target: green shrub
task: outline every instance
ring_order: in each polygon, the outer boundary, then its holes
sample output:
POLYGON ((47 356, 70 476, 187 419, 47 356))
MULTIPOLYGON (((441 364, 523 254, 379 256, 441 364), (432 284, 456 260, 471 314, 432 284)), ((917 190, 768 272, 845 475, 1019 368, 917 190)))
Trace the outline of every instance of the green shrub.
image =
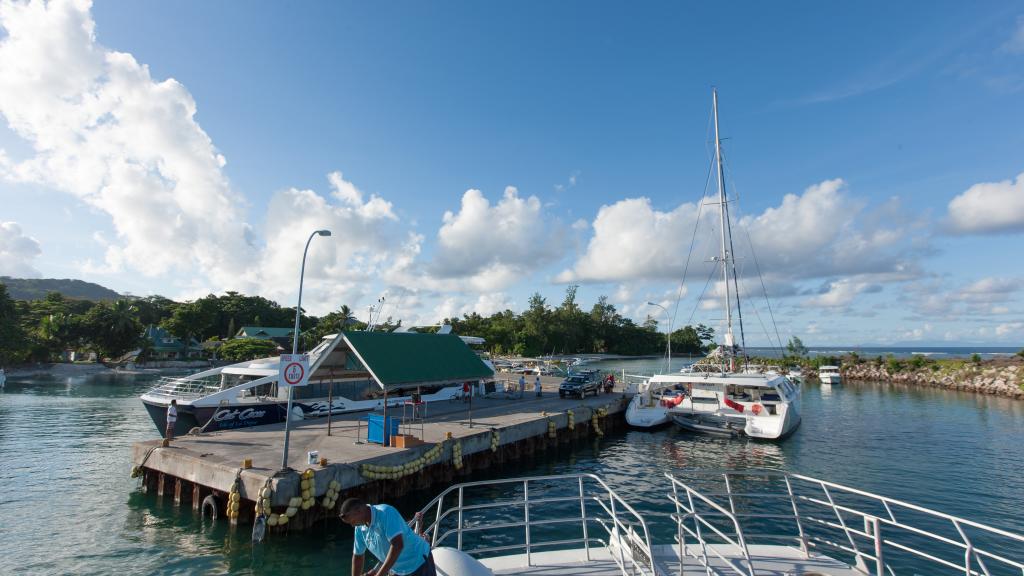
POLYGON ((270 340, 263 340, 251 338, 229 340, 218 349, 218 355, 222 358, 229 361, 237 362, 273 356, 277 348, 277 344, 270 340))
POLYGON ((919 355, 913 355, 909 362, 910 367, 915 370, 919 370, 925 366, 928 362, 927 358, 923 356, 919 355))
POLYGON ((979 354, 976 353, 971 356, 971 362, 975 364, 980 364, 981 362, 981 358, 979 354))
POLYGON ((897 359, 893 357, 890 357, 887 362, 887 368, 890 373, 895 373, 900 372, 904 368, 904 364, 902 360, 897 359))

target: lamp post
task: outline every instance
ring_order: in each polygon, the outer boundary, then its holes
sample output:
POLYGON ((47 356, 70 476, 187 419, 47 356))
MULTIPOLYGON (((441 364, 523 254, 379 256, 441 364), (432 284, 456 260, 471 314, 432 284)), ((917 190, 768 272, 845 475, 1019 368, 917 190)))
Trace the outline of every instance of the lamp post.
MULTIPOLYGON (((331 236, 331 232, 327 229, 314 231, 308 238, 304 248, 302 262, 300 270, 300 280, 293 336, 293 343, 292 354, 295 355, 298 351, 298 341, 300 329, 301 306, 302 292, 304 277, 304 267, 309 246, 312 240, 316 236, 331 236)), ((281 470, 288 470, 289 441, 290 437, 290 422, 292 410, 293 396, 293 386, 288 386, 288 398, 285 427, 285 436, 281 470)))
POLYGON ((667 310, 663 305, 648 301, 646 305, 657 307, 662 309, 668 321, 667 338, 667 362, 666 371, 671 373, 671 344, 672 322, 667 310))

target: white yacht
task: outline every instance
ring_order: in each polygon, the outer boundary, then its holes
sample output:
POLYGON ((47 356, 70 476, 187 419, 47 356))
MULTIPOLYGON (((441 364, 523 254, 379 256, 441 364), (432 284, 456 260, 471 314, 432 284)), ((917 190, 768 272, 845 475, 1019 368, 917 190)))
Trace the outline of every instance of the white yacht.
POLYGON ((748 365, 743 347, 742 311, 738 294, 732 293, 738 282, 733 249, 718 126, 717 92, 713 92, 713 105, 719 210, 721 226, 720 254, 713 259, 722 265, 723 304, 725 323, 724 343, 704 359, 680 373, 654 376, 642 384, 626 411, 627 422, 637 427, 652 427, 671 420, 685 429, 694 432, 734 436, 740 435, 769 440, 779 440, 794 432, 801 422, 801 389, 788 378, 767 367, 748 365), (735 321, 739 328, 740 346, 735 345, 733 309, 735 305, 735 321))
POLYGON ((818 376, 822 384, 831 385, 836 385, 841 384, 841 375, 839 366, 826 365, 819 367, 818 376))
POLYGON ((520 575, 768 576, 803 575, 855 576, 905 574, 950 574, 987 575, 1024 573, 1024 536, 1001 529, 847 486, 796 473, 759 469, 730 471, 682 469, 665 475, 660 507, 652 513, 665 540, 652 536, 649 520, 601 478, 589 473, 473 481, 450 486, 422 509, 409 524, 430 543, 438 574, 469 576, 520 575))
MULTIPOLYGON (((465 339, 453 334, 437 334, 358 331, 327 336, 309 353, 310 363, 309 385, 293 390, 292 417, 298 419, 350 412, 377 410, 398 406, 414 399, 425 402, 447 400, 460 394, 464 382, 478 383, 493 380, 494 371, 466 345, 465 339)), ((178 417, 174 434, 185 434, 194 428, 211 431, 276 423, 285 421, 288 402, 288 388, 278 385, 279 358, 272 357, 233 364, 204 371, 182 378, 162 378, 157 386, 140 397, 157 429, 163 433, 166 425, 166 412, 171 400, 177 400, 178 417)))

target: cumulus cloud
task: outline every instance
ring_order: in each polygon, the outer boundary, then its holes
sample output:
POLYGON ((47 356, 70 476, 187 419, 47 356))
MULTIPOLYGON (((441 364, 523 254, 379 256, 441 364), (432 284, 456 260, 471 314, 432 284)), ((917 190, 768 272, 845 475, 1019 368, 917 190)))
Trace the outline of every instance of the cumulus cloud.
POLYGON ((0 276, 21 277, 37 277, 41 274, 31 264, 33 260, 41 254, 40 245, 35 239, 24 234, 20 226, 14 222, 0 222, 0 276))
POLYGON ((963 193, 955 197, 948 205, 948 228, 955 234, 987 234, 1019 232, 1024 231, 1024 172, 1012 180, 975 184, 963 193))
POLYGON ((1024 289, 1024 280, 1019 278, 1001 277, 985 277, 957 287, 948 287, 946 283, 935 280, 910 283, 906 286, 903 294, 900 298, 914 314, 922 317, 952 320, 990 316, 998 316, 1013 313, 1018 293, 1024 289))
POLYGON ((685 263, 687 245, 698 215, 698 205, 686 202, 670 212, 662 212, 653 208, 648 198, 633 198, 602 206, 592 224, 593 235, 584 254, 575 262, 574 266, 558 275, 557 280, 562 282, 635 280, 646 279, 671 279, 680 277, 685 263))
POLYGON ((224 287, 244 287, 253 250, 243 216, 244 202, 230 187, 222 172, 225 161, 195 119, 196 105, 190 93, 174 79, 157 80, 132 55, 108 49, 97 43, 88 0, 62 1, 0 4, 0 23, 7 35, 0 43, 0 112, 12 130, 27 142, 32 151, 27 158, 13 159, 6 153, 0 154, 0 172, 9 180, 44 184, 69 193, 109 215, 118 238, 106 247, 106 264, 113 269, 128 267, 151 276, 174 271, 199 271, 224 287))
POLYGON ((429 274, 441 279, 464 279, 470 287, 480 290, 494 290, 508 285, 521 275, 560 258, 565 252, 565 240, 560 223, 544 214, 540 200, 536 196, 520 197, 517 188, 507 186, 501 199, 493 206, 480 190, 470 189, 463 194, 459 212, 446 211, 443 217, 443 224, 438 232, 436 252, 428 268, 429 274))
POLYGON ((301 255, 309 235, 313 230, 326 229, 332 231, 332 237, 314 237, 309 249, 305 272, 304 302, 315 309, 333 309, 344 303, 354 303, 368 299, 369 285, 402 259, 410 257, 407 251, 418 253, 418 239, 405 236, 397 226, 391 203, 375 195, 366 200, 363 193, 340 172, 328 174, 331 191, 327 197, 312 190, 288 189, 273 195, 267 210, 266 245, 261 260, 262 292, 271 297, 279 298, 296 293, 301 255), (281 220, 287 214, 287 224, 281 220))
MULTIPOLYGON (((743 276, 755 275, 758 266, 776 295, 794 293, 793 288, 784 286, 783 277, 789 281, 840 276, 867 275, 892 281, 913 277, 916 273, 908 258, 916 248, 906 223, 900 223, 898 203, 892 200, 868 212, 863 204, 849 197, 844 180, 833 179, 810 186, 801 195, 787 194, 778 206, 768 208, 761 214, 742 217, 732 228, 738 271, 743 276)), ((571 268, 562 272, 557 279, 564 281, 597 281, 680 278, 685 267, 687 254, 699 212, 701 220, 688 274, 694 279, 696 265, 719 252, 716 209, 685 203, 666 213, 653 209, 648 198, 626 199, 601 208, 593 224, 593 234, 586 251, 571 268)))

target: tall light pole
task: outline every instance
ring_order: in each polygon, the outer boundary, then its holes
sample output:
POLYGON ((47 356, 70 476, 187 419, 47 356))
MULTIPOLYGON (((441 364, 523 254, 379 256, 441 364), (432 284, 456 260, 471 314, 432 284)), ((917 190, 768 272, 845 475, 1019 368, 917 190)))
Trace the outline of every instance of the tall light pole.
POLYGON ((646 305, 657 307, 662 309, 668 321, 667 338, 667 362, 666 371, 671 373, 671 344, 672 322, 667 309, 663 305, 648 301, 646 305))
MULTIPOLYGON (((312 240, 316 236, 331 236, 331 231, 324 229, 314 231, 308 238, 304 248, 302 262, 300 270, 300 280, 293 336, 293 343, 292 354, 295 355, 298 351, 298 341, 300 330, 301 304, 304 275, 304 267, 309 246, 312 240)), ((293 404, 293 386, 288 386, 288 398, 285 427, 285 436, 281 470, 288 470, 289 441, 290 437, 290 422, 293 404)))

